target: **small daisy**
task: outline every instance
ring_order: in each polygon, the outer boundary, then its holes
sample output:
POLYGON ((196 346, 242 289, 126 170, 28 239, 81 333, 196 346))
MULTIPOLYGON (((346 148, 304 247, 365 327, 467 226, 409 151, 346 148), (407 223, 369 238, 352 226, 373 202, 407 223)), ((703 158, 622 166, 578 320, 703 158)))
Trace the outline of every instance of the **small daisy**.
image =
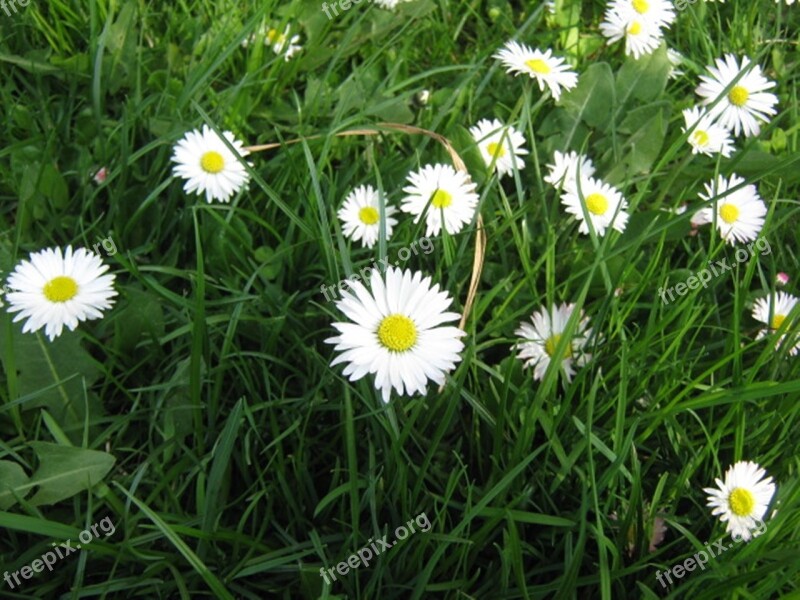
POLYGON ((427 209, 426 220, 428 236, 439 234, 443 223, 446 231, 450 234, 456 234, 473 219, 479 197, 474 191, 477 185, 471 182, 468 173, 456 170, 452 167, 444 164, 425 165, 417 172, 410 173, 407 178, 408 185, 402 189, 408 194, 402 201, 401 210, 416 216, 414 222, 418 223, 427 209))
MULTIPOLYGON (((356 187, 347 197, 343 205, 338 212, 338 217, 342 222, 344 234, 355 241, 361 240, 365 247, 372 248, 378 239, 380 230, 380 222, 379 218, 380 212, 381 197, 378 191, 369 185, 356 187)), ((389 240, 392 234, 393 226, 397 224, 397 220, 391 216, 398 211, 394 206, 386 204, 384 199, 386 222, 386 239, 389 240)))
POLYGON ((389 403, 392 387, 398 395, 426 394, 428 379, 439 385, 444 384, 446 374, 452 371, 460 360, 464 344, 460 338, 467 334, 457 327, 442 324, 460 319, 460 314, 447 311, 452 302, 451 297, 419 272, 389 267, 384 278, 376 269, 371 272, 370 291, 360 282, 352 282, 336 305, 350 321, 333 323, 340 335, 326 339, 326 343, 336 344, 334 350, 341 353, 331 362, 331 366, 344 362, 348 363, 343 372, 352 381, 357 381, 369 373, 375 375, 375 388, 381 391, 383 401, 389 403))
MULTIPOLYGON (((173 167, 173 174, 186 180, 184 191, 188 193, 196 192, 198 194, 205 192, 207 202, 211 203, 215 199, 229 203, 230 197, 246 186, 249 181, 249 176, 242 163, 228 148, 220 137, 205 124, 202 131, 194 130, 188 133, 174 146, 172 160, 177 165, 173 167)), ((250 153, 243 148, 242 142, 235 139, 231 132, 225 131, 224 136, 241 157, 250 153)))
POLYGON ((753 531, 762 522, 775 491, 775 487, 771 477, 765 477, 766 471, 752 461, 740 461, 731 466, 725 474, 725 481, 715 479, 718 488, 703 488, 708 495, 707 506, 713 507, 712 515, 719 515, 721 521, 726 523, 726 532, 730 533, 735 541, 742 540, 747 541, 753 537, 753 531))
POLYGON ((776 276, 776 284, 783 286, 785 286, 789 281, 790 280, 789 275, 784 272, 779 272, 776 276))
POLYGON ((495 166, 499 177, 513 173, 514 165, 519 171, 525 167, 522 157, 529 153, 522 147, 525 142, 524 136, 512 126, 505 127, 499 120, 495 119, 491 121, 484 119, 468 130, 478 145, 482 156, 487 166, 495 166))
MULTIPOLYGON (((760 298, 755 301, 752 315, 754 319, 768 326, 758 332, 757 339, 761 339, 781 328, 798 302, 798 298, 782 291, 774 294, 767 298, 760 298)), ((791 348, 788 353, 793 356, 797 355, 800 350, 800 336, 792 334, 791 348)), ((778 351, 788 335, 784 333, 776 342, 775 347, 778 351)), ((784 329, 792 327, 788 323, 784 329)))
POLYGON ((97 255, 82 247, 74 251, 69 245, 63 255, 60 248, 49 248, 30 255, 29 260, 23 260, 9 276, 7 299, 9 303, 8 312, 18 312, 13 322, 27 318, 22 333, 35 332, 44 327, 46 336, 52 341, 61 334, 64 326, 73 331, 80 321, 102 318, 102 310, 110 308, 117 293, 113 288, 115 278, 113 274, 104 274, 108 269, 97 255))
MULTIPOLYGON (((542 380, 551 361, 555 356, 568 321, 576 305, 563 303, 550 311, 543 307, 531 315, 532 325, 526 322, 521 323, 515 334, 522 338, 513 348, 519 350, 518 358, 523 361, 524 367, 534 367, 533 380, 542 380)), ((582 367, 591 359, 591 355, 585 352, 592 330, 588 325, 589 321, 581 309, 571 340, 566 345, 563 354, 555 359, 562 361, 560 365, 568 383, 576 373, 574 367, 582 367)))
POLYGON ((685 127, 681 130, 685 133, 693 128, 687 140, 692 147, 692 154, 701 153, 710 156, 718 152, 727 159, 733 151, 733 143, 728 130, 715 122, 711 116, 698 107, 683 110, 685 127))
POLYGON ((263 40, 264 44, 271 47, 272 51, 279 56, 283 55, 285 61, 289 61, 294 55, 302 49, 302 46, 297 43, 300 41, 300 35, 289 36, 291 28, 288 24, 282 34, 276 28, 269 28, 265 25, 261 25, 258 30, 242 41, 243 48, 259 40, 263 40))
POLYGON ((559 100, 562 88, 569 90, 577 85, 577 74, 565 64, 565 59, 553 56, 550 48, 544 52, 533 49, 526 45, 510 41, 492 57, 499 59, 502 62, 508 73, 527 74, 532 78, 536 79, 541 91, 545 90, 545 85, 549 88, 555 100, 559 100))
POLYGON ((621 13, 615 10, 608 10, 605 15, 605 20, 600 25, 601 33, 608 38, 607 44, 612 44, 623 38, 625 39, 625 54, 638 59, 655 51, 662 42, 662 32, 656 24, 636 14, 621 13))
POLYGON ((567 153, 562 153, 555 150, 553 158, 553 163, 546 165, 549 172, 543 179, 558 189, 570 190, 574 188, 578 177, 589 177, 593 176, 595 172, 595 168, 591 160, 586 155, 578 154, 574 151, 567 153))
MULTIPOLYGON (((716 224, 722 238, 732 245, 737 241, 744 242, 756 239, 764 223, 764 217, 767 213, 767 207, 759 195, 755 185, 749 184, 729 193, 725 193, 730 189, 742 184, 746 180, 733 173, 728 181, 720 174, 716 180, 705 184, 706 194, 700 193, 699 197, 705 201, 715 200, 716 212, 716 224)), ((714 218, 714 205, 698 210, 697 219, 693 220, 699 224, 710 223, 714 218)))
POLYGON ((769 80, 762 75, 761 66, 752 64, 748 57, 743 57, 740 69, 736 57, 728 53, 724 58, 716 58, 716 67, 707 67, 711 75, 700 77, 702 83, 696 88, 696 93, 703 98, 702 105, 709 105, 721 98, 717 104, 710 109, 711 116, 717 117, 720 124, 733 131, 735 137, 742 133, 747 137, 755 136, 760 133, 759 121, 769 122, 769 116, 776 114, 775 106, 779 100, 774 94, 764 91, 776 86, 775 82, 769 80), (725 90, 735 81, 737 82, 725 94, 725 90))
POLYGON ((627 202, 616 188, 597 179, 582 177, 579 184, 571 189, 566 190, 562 195, 562 202, 565 206, 567 212, 575 216, 579 221, 579 233, 589 234, 589 228, 586 222, 580 194, 582 194, 585 202, 585 207, 595 231, 599 236, 605 235, 606 229, 610 227, 620 232, 625 230, 629 216, 625 210, 628 206, 627 202))

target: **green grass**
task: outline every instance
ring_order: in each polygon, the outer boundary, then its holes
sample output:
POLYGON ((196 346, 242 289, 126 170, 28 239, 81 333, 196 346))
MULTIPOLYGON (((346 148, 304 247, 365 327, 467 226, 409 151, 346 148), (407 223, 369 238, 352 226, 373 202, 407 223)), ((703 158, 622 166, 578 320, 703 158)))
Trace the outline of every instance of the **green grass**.
MULTIPOLYGON (((665 39, 685 56, 684 75, 668 82, 665 49, 640 62, 627 61, 619 44, 606 46, 598 31, 605 3, 558 1, 556 18, 545 16, 544 4, 417 0, 390 12, 364 1, 329 22, 317 2, 169 2, 36 0, 9 17, 0 11, 0 128, 0 268, 4 277, 29 253, 51 246, 91 246, 112 237, 117 253, 99 251, 116 275, 119 296, 113 310, 50 343, 42 334, 23 334, 7 312, 0 319, 0 462, 0 492, 38 469, 34 441, 106 452, 117 460, 100 482, 81 472, 71 493, 53 504, 38 504, 31 493, 0 511, 0 569, 16 571, 107 515, 117 530, 12 590, 2 581, 2 598, 693 598, 800 598, 799 360, 756 338, 752 301, 771 292, 777 272, 791 274, 785 291, 799 295, 798 8, 768 1, 693 4, 680 13, 665 39), (460 364, 442 390, 383 404, 369 377, 352 384, 331 366, 333 327, 343 317, 319 290, 384 257, 395 263, 399 252, 425 234, 424 226, 402 217, 391 239, 368 251, 344 238, 335 212, 348 191, 364 182, 383 188, 396 206, 408 171, 451 158, 435 139, 394 129, 360 137, 335 134, 383 122, 415 125, 450 139, 477 183, 487 248, 460 364), (698 76, 724 52, 751 56, 777 84, 779 112, 757 138, 736 138, 737 153, 728 161, 690 155, 680 110, 694 105, 698 76), (704 491, 736 460, 758 461, 778 483, 766 531, 663 589, 655 576, 724 536, 724 526, 706 509, 704 491), (202 123, 233 132, 248 145, 303 140, 252 155, 250 189, 225 205, 186 195, 169 162, 174 142, 202 123), (514 356, 515 328, 542 305, 577 302, 604 338, 570 384, 553 368, 538 382, 514 356), (583 236, 543 177, 554 150, 587 151, 602 177, 623 190, 633 216, 625 234, 583 236), (771 251, 736 264, 735 253, 708 225, 691 237, 689 221, 704 185, 717 173, 737 173, 756 185, 770 209, 762 235, 771 251), (506 75, 492 54, 511 38, 567 57, 581 76, 581 86, 557 105, 530 80, 506 75), (493 116, 525 132, 526 168, 500 181, 488 174, 466 128, 493 116), (432 525, 327 586, 318 573, 424 512, 432 525), (303 50, 288 63, 265 46, 240 44, 264 22, 301 33, 303 50), (666 305, 657 292, 726 257, 735 268, 666 305), (668 525, 664 541, 651 553, 647 541, 656 515, 668 525), (90 176, 102 164, 110 168, 107 183, 97 186, 90 176), (683 216, 662 212, 689 203, 683 216)), ((413 255, 402 265, 432 276, 463 311, 473 270, 477 224, 458 234, 434 237, 432 253, 413 255)))

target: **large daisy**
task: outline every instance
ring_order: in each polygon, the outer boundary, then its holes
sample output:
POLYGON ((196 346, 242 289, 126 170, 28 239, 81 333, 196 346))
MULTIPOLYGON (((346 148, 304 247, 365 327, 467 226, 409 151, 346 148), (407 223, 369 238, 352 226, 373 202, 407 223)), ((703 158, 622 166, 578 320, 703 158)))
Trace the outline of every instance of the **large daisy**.
POLYGON ((625 210, 628 206, 627 202, 616 188, 597 179, 586 177, 581 177, 577 185, 564 191, 562 195, 562 204, 566 207, 566 211, 579 220, 579 233, 589 234, 589 228, 586 221, 585 213, 589 215, 594 231, 600 236, 605 235, 606 229, 610 227, 620 232, 624 232, 629 216, 625 210))
POLYGON ((469 175, 462 171, 456 171, 453 167, 443 164, 423 166, 419 171, 410 173, 407 178, 408 185, 402 189, 408 195, 402 199, 401 211, 415 215, 415 224, 426 214, 427 236, 436 235, 440 232, 443 224, 446 231, 451 234, 458 233, 474 216, 479 197, 475 192, 476 184, 470 181, 469 175))
POLYGON ((722 238, 731 245, 738 241, 745 242, 756 239, 764 223, 764 217, 767 213, 767 207, 759 195, 755 185, 749 184, 734 191, 728 191, 744 183, 744 179, 733 173, 728 181, 720 174, 716 180, 705 184, 706 194, 700 193, 699 197, 705 201, 714 200, 714 205, 700 210, 694 222, 700 224, 712 222, 716 213, 716 225, 722 238))
POLYGON ((50 248, 31 254, 28 260, 22 260, 8 278, 9 292, 5 295, 9 303, 8 312, 17 312, 14 322, 28 318, 22 329, 23 333, 35 332, 44 327, 45 333, 51 341, 61 334, 64 326, 73 331, 80 321, 102 318, 102 310, 110 308, 117 293, 113 287, 115 276, 111 274, 104 274, 108 269, 97 255, 84 248, 79 248, 73 252, 72 246, 68 246, 63 254, 60 248, 50 248))
POLYGON ((238 157, 231 152, 220 137, 206 125, 203 125, 202 131, 194 130, 187 133, 175 146, 173 150, 172 161, 177 164, 173 167, 174 175, 185 179, 184 190, 188 193, 205 193, 207 202, 211 203, 215 199, 227 203, 232 196, 247 185, 249 181, 249 175, 239 157, 245 156, 249 153, 230 131, 225 131, 224 136, 240 156, 238 157))
POLYGON ((499 177, 513 173, 514 166, 521 171, 525 166, 522 157, 529 152, 522 147, 525 142, 524 136, 512 126, 504 126, 497 118, 491 121, 484 119, 469 129, 470 133, 480 149, 481 154, 487 166, 494 166, 498 173, 499 177))
POLYGON ((578 177, 588 178, 593 176, 595 172, 595 168, 590 158, 583 154, 579 154, 574 151, 566 154, 555 150, 552 164, 547 164, 548 173, 543 179, 556 188, 565 190, 574 189, 578 177))
POLYGON ((775 492, 775 486, 770 476, 765 478, 766 472, 757 464, 750 461, 740 461, 731 466, 725 474, 725 480, 715 479, 717 488, 703 488, 708 495, 707 506, 713 507, 712 515, 719 515, 720 520, 726 524, 726 531, 731 534, 735 541, 741 539, 746 541, 753 537, 753 532, 763 520, 771 500, 775 492))
POLYGON ((606 12, 605 19, 600 25, 600 31, 608 39, 607 43, 611 44, 625 38, 625 54, 633 56, 636 60, 653 52, 660 46, 663 36, 661 30, 656 22, 648 19, 637 13, 620 12, 612 9, 606 12))
POLYGON ((692 147, 693 154, 701 153, 710 156, 718 152, 727 159, 733 151, 733 143, 728 130, 715 122, 713 118, 699 107, 688 108, 682 112, 685 122, 685 127, 681 130, 685 133, 692 129, 687 140, 692 147))
MULTIPOLYGON (((791 327, 791 323, 784 324, 789 315, 798 302, 798 298, 785 292, 780 291, 767 298, 760 298, 755 301, 752 315, 754 319, 768 326, 760 330, 756 338, 760 339, 774 332, 784 326, 784 331, 791 327)), ((795 356, 800 350, 800 336, 794 333, 791 337, 789 354, 795 356)), ((774 345, 777 351, 784 343, 788 334, 784 333, 779 338, 774 345)))
POLYGON ((578 76, 565 63, 565 59, 553 56, 550 48, 544 52, 514 41, 510 41, 493 56, 502 62, 508 73, 527 74, 536 80, 542 92, 546 85, 550 90, 555 100, 559 100, 562 88, 568 90, 574 88, 577 84, 578 76))
MULTIPOLYGON (((361 240, 363 245, 369 248, 373 247, 379 237, 380 227, 380 206, 382 199, 378 191, 371 186, 362 185, 350 192, 343 205, 338 212, 338 216, 342 223, 344 234, 355 241, 361 240)), ((386 204, 384 198, 383 202, 385 206, 386 240, 390 239, 393 230, 393 226, 397 224, 397 220, 391 216, 397 212, 396 207, 386 204)))
POLYGON ((575 374, 575 367, 582 367, 591 359, 591 355, 585 352, 592 330, 588 325, 589 321, 581 309, 573 334, 565 344, 562 354, 557 354, 568 321, 576 305, 563 303, 549 311, 544 307, 532 314, 531 318, 532 324, 523 321, 514 333, 522 339, 518 341, 514 348, 520 351, 516 357, 522 360, 525 367, 534 367, 533 376, 535 380, 542 380, 551 360, 558 360, 568 382, 575 374))
POLYGON ((439 290, 439 284, 431 286, 431 277, 423 277, 422 273, 390 267, 384 277, 376 270, 371 271, 370 290, 358 281, 350 283, 351 291, 342 291, 342 299, 335 303, 350 321, 333 323, 340 335, 324 340, 336 345, 334 350, 341 353, 330 364, 348 363, 343 372, 353 382, 369 373, 374 375, 375 388, 381 391, 383 401, 388 403, 393 388, 398 395, 426 394, 428 379, 441 386, 444 382, 445 375, 453 370, 461 359, 460 353, 465 346, 460 338, 467 334, 457 327, 442 325, 460 319, 459 313, 447 311, 453 301, 447 293, 439 290))
POLYGON ((733 131, 735 137, 742 133, 747 137, 759 135, 760 131, 759 121, 769 122, 769 117, 776 114, 777 96, 766 91, 777 85, 763 76, 760 65, 752 64, 748 57, 743 57, 741 68, 734 54, 728 54, 723 58, 716 59, 716 68, 711 66, 707 67, 711 75, 700 76, 701 83, 696 90, 697 94, 702 97, 702 105, 709 105, 720 99, 710 110, 711 115, 718 118, 720 124, 733 131))

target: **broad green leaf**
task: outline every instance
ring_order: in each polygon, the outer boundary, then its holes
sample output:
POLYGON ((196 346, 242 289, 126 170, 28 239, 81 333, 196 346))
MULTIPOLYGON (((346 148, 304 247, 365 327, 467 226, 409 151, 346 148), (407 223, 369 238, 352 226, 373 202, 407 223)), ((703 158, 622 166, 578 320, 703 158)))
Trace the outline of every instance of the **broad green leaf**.
POLYGON ((579 78, 578 85, 562 98, 562 105, 574 122, 567 134, 565 140, 564 148, 569 148, 573 140, 578 122, 582 121, 592 127, 603 129, 611 122, 613 108, 615 104, 615 92, 613 75, 610 66, 606 63, 596 63, 587 68, 579 78))
POLYGON ((662 94, 665 88, 671 66, 667 57, 666 47, 663 43, 656 51, 639 59, 628 58, 618 72, 616 82, 616 96, 619 103, 618 110, 622 110, 626 103, 631 100, 647 102, 654 100, 662 94))
POLYGON ((24 497, 29 490, 29 488, 22 490, 21 488, 27 483, 29 479, 20 465, 9 461, 0 461, 0 510, 5 510, 17 502, 12 490, 20 489, 16 494, 24 497))
POLYGON ((28 444, 33 448, 39 459, 39 467, 23 489, 38 486, 38 490, 29 502, 34 506, 54 504, 92 487, 103 480, 115 463, 115 459, 111 454, 94 450, 58 445, 45 442, 32 442, 28 444))

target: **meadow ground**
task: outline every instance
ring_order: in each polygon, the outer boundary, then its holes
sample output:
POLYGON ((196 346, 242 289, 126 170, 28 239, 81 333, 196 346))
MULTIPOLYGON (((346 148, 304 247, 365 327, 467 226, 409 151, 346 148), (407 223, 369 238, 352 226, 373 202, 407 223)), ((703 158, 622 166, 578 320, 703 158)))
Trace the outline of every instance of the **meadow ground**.
POLYGON ((5 291, 0 328, 0 598, 559 598, 800 598, 800 405, 798 207, 800 176, 798 101, 800 5, 767 0, 712 2, 617 0, 635 10, 608 15, 606 2, 505 3, 498 0, 413 0, 389 9, 376 3, 85 0, 6 0, 0 4, 0 230, 0 266, 5 291), (726 54, 737 63, 706 106, 696 88, 726 54), (553 55, 532 54, 520 46, 516 77, 496 55, 512 39, 553 55), (469 131, 484 118, 511 127, 490 143, 469 131), (555 176, 554 152, 580 152, 590 159, 555 176), (428 276, 440 294, 413 295, 426 282, 401 278, 395 267, 428 276), (339 282, 387 269, 386 288, 339 282), (362 184, 370 202, 339 215, 346 200, 362 184), (751 460, 766 471, 725 478, 731 465, 751 460), (688 127, 684 112, 696 107, 714 117, 688 127), (627 40, 607 43, 615 18, 627 40), (432 186, 422 167, 434 164, 440 181, 432 186), (420 171, 417 191, 406 177, 420 171), (246 162, 232 155, 249 146, 246 162), (765 118, 741 116, 750 107, 765 118))

